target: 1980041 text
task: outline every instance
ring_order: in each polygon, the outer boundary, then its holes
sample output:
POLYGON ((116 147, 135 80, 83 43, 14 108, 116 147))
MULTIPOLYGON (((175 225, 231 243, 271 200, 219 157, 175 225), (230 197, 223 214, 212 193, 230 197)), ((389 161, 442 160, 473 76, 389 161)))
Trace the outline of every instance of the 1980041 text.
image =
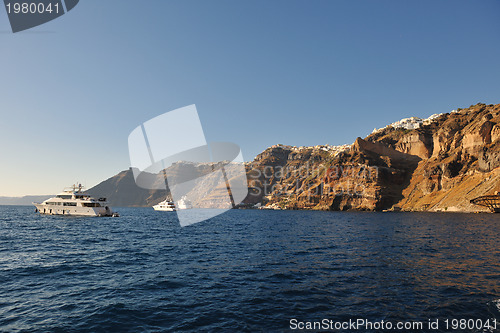
POLYGON ((15 14, 34 14, 53 13, 51 12, 59 13, 60 7, 58 2, 46 4, 42 3, 30 2, 24 2, 22 3, 7 3, 6 6, 8 14, 14 13, 15 14))

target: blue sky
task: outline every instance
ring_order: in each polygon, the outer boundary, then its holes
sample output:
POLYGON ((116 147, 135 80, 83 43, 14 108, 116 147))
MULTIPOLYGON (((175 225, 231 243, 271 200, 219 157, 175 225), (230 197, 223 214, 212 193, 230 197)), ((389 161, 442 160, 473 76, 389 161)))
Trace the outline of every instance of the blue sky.
POLYGON ((0 87, 0 151, 3 159, 0 165, 0 196, 55 193, 78 180, 90 187, 129 167, 127 140, 129 133, 141 123, 167 111, 195 103, 208 141, 230 141, 240 145, 246 160, 250 160, 267 147, 277 143, 296 145, 337 144, 352 143, 356 137, 367 135, 374 129, 408 116, 424 117, 477 103, 500 103, 500 1, 304 1, 284 0, 262 1, 167 1, 83 0, 71 12, 53 21, 25 32, 11 34, 5 10, 0 9, 1 70, 0 87))

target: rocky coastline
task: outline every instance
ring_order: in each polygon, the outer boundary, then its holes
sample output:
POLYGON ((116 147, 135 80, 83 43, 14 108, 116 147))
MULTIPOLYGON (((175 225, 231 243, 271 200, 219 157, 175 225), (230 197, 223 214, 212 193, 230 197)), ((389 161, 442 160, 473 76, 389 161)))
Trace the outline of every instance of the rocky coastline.
POLYGON ((363 139, 359 137, 350 147, 293 147, 281 145, 272 146, 256 157, 248 166, 248 177, 252 195, 247 198, 247 203, 260 203, 263 207, 275 209, 303 209, 345 211, 351 210, 366 211, 383 211, 486 212, 486 208, 471 204, 469 200, 482 195, 493 194, 500 190, 500 105, 487 105, 479 103, 468 108, 432 116, 427 119, 408 118, 378 130, 363 139))
MULTIPOLYGON (((257 155, 253 161, 245 163, 250 194, 238 207, 247 208, 327 210, 336 211, 417 211, 442 212, 487 212, 486 208, 471 204, 470 200, 481 195, 494 194, 500 190, 500 104, 490 105, 479 103, 468 108, 455 110, 449 113, 435 114, 426 119, 407 118, 376 130, 365 138, 358 137, 352 145, 299 147, 276 144, 257 155)), ((135 185, 131 170, 126 170, 89 190, 94 195, 106 196, 114 206, 151 206, 164 199, 168 191, 142 189, 135 185)), ((200 174, 206 174, 206 165, 184 165, 177 163, 169 173, 181 175, 184 168, 199 169, 200 174)), ((222 191, 214 191, 199 197, 201 205, 208 200, 212 206, 217 203, 222 191)))

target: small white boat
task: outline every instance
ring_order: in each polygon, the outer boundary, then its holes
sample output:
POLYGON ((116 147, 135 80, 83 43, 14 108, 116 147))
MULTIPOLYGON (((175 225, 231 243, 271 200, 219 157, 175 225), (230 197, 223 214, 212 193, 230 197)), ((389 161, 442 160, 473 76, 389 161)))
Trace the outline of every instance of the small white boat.
POLYGON ((167 199, 153 206, 153 209, 157 211, 175 211, 176 209, 174 202, 170 201, 167 199))
POLYGON ((177 202, 177 209, 181 210, 184 209, 192 209, 193 207, 191 201, 188 200, 186 196, 184 196, 179 200, 177 202))
POLYGON ((63 190, 63 192, 59 193, 56 197, 50 198, 41 203, 33 203, 36 207, 36 211, 41 214, 54 215, 92 216, 119 216, 119 214, 112 211, 107 202, 106 198, 100 198, 96 199, 82 192, 83 186, 79 184, 63 190))

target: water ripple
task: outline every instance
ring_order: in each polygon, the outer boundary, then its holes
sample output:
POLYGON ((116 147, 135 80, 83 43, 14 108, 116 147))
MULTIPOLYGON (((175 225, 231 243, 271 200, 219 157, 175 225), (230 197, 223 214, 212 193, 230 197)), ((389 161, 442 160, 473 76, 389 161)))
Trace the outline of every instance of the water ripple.
POLYGON ((33 214, 31 207, 0 207, 0 331, 11 332, 275 332, 289 331, 289 319, 318 320, 326 318, 338 321, 360 318, 371 320, 422 320, 445 318, 500 319, 499 256, 498 237, 500 226, 495 215, 443 214, 390 214, 282 211, 231 211, 206 222, 182 229, 164 214, 147 209, 121 209, 121 219, 42 216, 33 214))

